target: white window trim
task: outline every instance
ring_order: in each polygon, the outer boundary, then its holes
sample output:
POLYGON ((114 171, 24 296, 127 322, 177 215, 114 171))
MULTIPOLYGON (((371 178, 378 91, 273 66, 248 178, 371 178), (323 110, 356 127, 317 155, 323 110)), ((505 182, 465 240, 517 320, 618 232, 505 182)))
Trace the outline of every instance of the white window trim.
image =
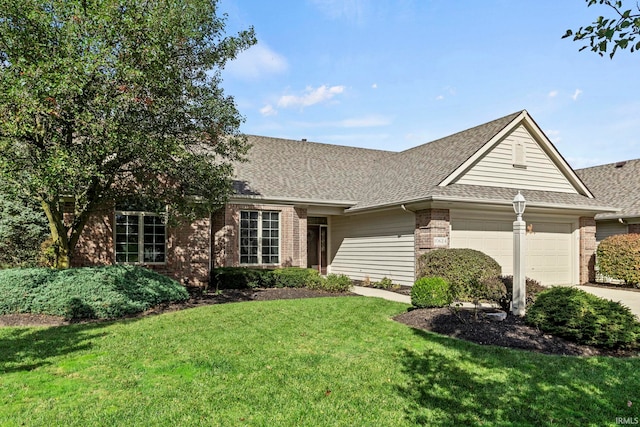
POLYGON ((113 240, 114 244, 113 252, 114 256, 114 262, 117 264, 140 265, 167 265, 167 227, 166 223, 167 215, 154 212, 138 211, 121 211, 117 210, 114 214, 113 240), (117 231, 116 216, 118 215, 139 216, 138 222, 139 230, 143 230, 138 235, 138 250, 139 262, 120 262, 116 261, 117 244, 116 239, 117 231), (164 232, 164 245, 165 249, 164 254, 164 262, 144 262, 144 216, 150 216, 163 217, 165 225, 164 232))
POLYGON ((244 209, 239 211, 238 234, 238 260, 240 266, 264 266, 277 267, 281 266, 282 258, 282 218, 281 211, 273 210, 244 209), (242 255, 241 253, 242 239, 240 235, 241 225, 241 220, 242 212, 258 212, 258 263, 241 263, 242 255), (277 213, 278 217, 278 263, 261 263, 262 257, 262 212, 277 213))

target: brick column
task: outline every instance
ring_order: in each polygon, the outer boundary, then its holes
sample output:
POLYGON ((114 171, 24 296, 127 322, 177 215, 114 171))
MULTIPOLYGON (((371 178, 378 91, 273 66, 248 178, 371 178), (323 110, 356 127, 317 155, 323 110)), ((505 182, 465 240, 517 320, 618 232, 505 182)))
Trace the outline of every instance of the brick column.
POLYGON ((435 248, 448 248, 450 236, 450 215, 448 209, 428 209, 415 212, 415 232, 414 230, 416 268, 420 267, 418 261, 421 255, 435 248))
POLYGON ((297 254, 294 265, 305 268, 307 265, 307 208, 294 208, 295 217, 293 234, 294 256, 297 254))
POLYGON ((596 223, 594 217, 579 217, 580 251, 580 266, 579 279, 580 283, 595 282, 595 263, 596 241, 596 223))
POLYGON ((628 224, 628 233, 631 234, 640 234, 640 224, 628 224))

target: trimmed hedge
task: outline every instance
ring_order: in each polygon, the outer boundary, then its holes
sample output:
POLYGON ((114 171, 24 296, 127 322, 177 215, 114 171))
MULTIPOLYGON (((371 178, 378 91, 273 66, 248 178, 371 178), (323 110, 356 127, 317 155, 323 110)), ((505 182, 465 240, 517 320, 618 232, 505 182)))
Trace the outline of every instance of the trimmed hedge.
POLYGON ((268 276, 269 280, 268 287, 276 287, 280 288, 284 287, 291 288, 312 287, 320 282, 322 279, 318 271, 313 269, 292 267, 290 268, 284 268, 271 271, 268 276))
POLYGON ((107 266, 56 270, 44 268, 10 269, 0 271, 0 314, 23 313, 32 313, 62 316, 68 319, 88 318, 109 319, 137 313, 159 304, 187 300, 189 295, 186 289, 176 281, 145 268, 132 266, 107 266))
POLYGON ((501 275, 501 267, 493 258, 479 251, 471 249, 435 249, 424 254, 418 259, 417 278, 428 277, 441 277, 447 280, 451 286, 454 298, 464 301, 473 301, 475 293, 473 288, 487 280, 501 275))
POLYGON ((318 271, 314 269, 291 267, 272 269, 262 269, 239 267, 215 268, 211 274, 211 285, 217 289, 231 289, 285 287, 297 288, 306 287, 310 289, 319 289, 334 292, 346 292, 352 287, 352 281, 348 276, 331 274, 325 278, 321 277, 318 271))
POLYGON ((540 293, 535 303, 529 308, 525 318, 527 323, 544 331, 578 343, 608 348, 636 347, 640 339, 640 324, 629 308, 624 306, 617 302, 603 299, 579 289, 572 287, 553 287, 540 293))
POLYGON ((232 289, 261 288, 270 287, 270 277, 271 269, 262 269, 239 267, 222 267, 213 269, 211 273, 211 278, 210 282, 212 287, 216 289, 232 289))
POLYGON ((453 301, 453 297, 450 285, 448 281, 441 277, 424 277, 417 280, 411 290, 411 302, 414 307, 418 308, 441 307, 450 305, 453 301))
POLYGON ((608 237, 601 241, 597 249, 597 255, 598 265, 600 273, 606 276, 623 281, 627 284, 640 286, 640 234, 622 234, 608 237))

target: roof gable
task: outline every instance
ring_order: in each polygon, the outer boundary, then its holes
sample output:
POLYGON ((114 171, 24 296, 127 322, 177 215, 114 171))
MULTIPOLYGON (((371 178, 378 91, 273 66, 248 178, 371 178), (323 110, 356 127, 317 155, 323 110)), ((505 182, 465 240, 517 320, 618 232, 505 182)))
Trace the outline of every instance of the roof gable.
POLYGON ((583 195, 592 198, 592 194, 525 110, 522 112, 496 134, 438 185, 442 187, 454 184, 460 184, 528 190, 550 191, 583 195))

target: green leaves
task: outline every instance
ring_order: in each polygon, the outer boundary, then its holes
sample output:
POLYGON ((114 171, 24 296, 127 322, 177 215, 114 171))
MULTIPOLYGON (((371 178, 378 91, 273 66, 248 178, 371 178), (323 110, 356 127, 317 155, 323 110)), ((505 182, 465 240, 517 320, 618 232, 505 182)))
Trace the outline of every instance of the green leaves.
MULTIPOLYGON (((216 0, 178 0, 170 2, 124 1, 0 0, 0 148, 0 174, 25 193, 36 195, 53 204, 63 196, 72 196, 82 208, 75 214, 81 219, 98 204, 110 199, 115 200, 135 191, 170 204, 175 212, 192 212, 193 204, 185 200, 185 195, 197 195, 202 202, 197 206, 211 209, 222 204, 229 193, 230 162, 240 159, 246 151, 245 142, 238 132, 242 119, 233 101, 219 86, 219 72, 226 62, 256 42, 252 28, 230 37, 224 34, 225 20, 216 16, 216 0)), ((62 234, 80 233, 73 224, 62 234)))
POLYGON ((640 7, 637 3, 634 9, 623 10, 622 1, 600 0, 587 0, 587 7, 597 4, 608 6, 614 13, 614 18, 606 18, 600 15, 593 24, 585 27, 581 27, 575 32, 570 29, 561 37, 566 38, 573 37, 573 41, 579 41, 588 40, 588 44, 583 45, 579 50, 581 51, 588 48, 592 51, 602 56, 607 52, 612 59, 618 49, 627 49, 630 45, 630 53, 640 49, 640 42, 634 43, 635 39, 640 35, 640 7))

